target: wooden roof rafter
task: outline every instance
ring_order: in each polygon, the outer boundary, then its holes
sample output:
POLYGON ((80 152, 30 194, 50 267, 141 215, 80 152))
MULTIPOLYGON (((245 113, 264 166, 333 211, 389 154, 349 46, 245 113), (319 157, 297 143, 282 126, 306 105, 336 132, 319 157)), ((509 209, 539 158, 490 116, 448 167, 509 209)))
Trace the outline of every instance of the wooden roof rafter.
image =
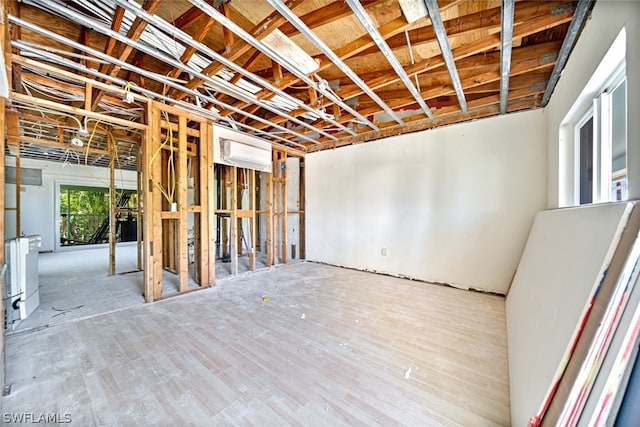
MULTIPOLYGON (((105 54, 109 56, 115 51, 113 56, 121 61, 126 61, 135 47, 127 44, 119 43, 111 37, 105 47, 105 54)), ((127 38, 135 41, 139 39, 148 23, 137 16, 127 33, 127 38)), ((144 0, 142 7, 147 12, 152 14, 156 12, 162 4, 162 0, 144 0)), ((120 28, 125 11, 122 7, 117 6, 114 14, 114 18, 112 22, 112 27, 120 28)), ((116 64, 108 64, 98 70, 101 72, 110 76, 115 76, 121 68, 116 64)), ((92 96, 92 109, 95 109, 103 94, 103 91, 97 90, 92 96)), ((114 31, 118 31, 116 28, 114 31)))
MULTIPOLYGON (((259 40, 265 37, 287 21, 276 12, 275 12, 265 18, 248 32, 259 40)), ((223 56, 231 61, 235 61, 252 49, 251 45, 240 38, 223 56)), ((214 61, 202 70, 202 74, 208 76, 212 76, 224 69, 224 64, 214 61)), ((192 77, 184 86, 190 89, 194 89, 204 82, 200 77, 192 77)), ((291 9, 301 5, 303 0, 289 0, 291 9)), ((180 100, 186 97, 185 93, 175 94, 176 99, 180 100)))
MULTIPOLYGON (((564 23, 570 19, 573 9, 570 2, 534 4, 525 1, 522 8, 517 9, 516 18, 520 31, 513 37, 522 37, 537 32, 541 28, 546 28, 564 23)), ((469 19, 465 15, 445 21, 445 28, 449 28, 449 35, 453 37, 482 27, 472 24, 480 17, 479 13, 473 13, 469 19)), ((335 51, 344 54, 340 57, 355 59, 363 52, 370 53, 373 43, 366 35, 335 51)), ((475 43, 472 49, 456 49, 455 60, 499 46, 499 41, 495 36, 491 35, 485 37, 482 42, 475 43)), ((408 25, 405 20, 401 17, 384 24, 381 31, 385 39, 402 36, 408 25)), ((429 58, 416 65, 407 68, 408 72, 413 75, 420 74, 443 65, 443 61, 433 62, 433 58, 429 58), (423 67, 426 63, 428 67, 423 67)), ((379 72, 379 80, 370 82, 367 77, 364 81, 374 89, 382 85, 395 83, 398 79, 389 79, 389 72, 379 72)), ((500 28, 501 21, 495 19, 495 13, 500 11, 500 8, 494 8, 489 15, 488 20, 482 21, 485 25, 490 23, 490 28, 495 29, 500 28)), ((293 76, 288 75, 282 78, 282 84, 278 85, 282 89, 301 82, 293 76)), ((331 61, 323 55, 319 55, 320 63, 320 71, 333 65, 331 61)), ((352 93, 337 92, 344 100, 361 95, 362 91, 355 89, 352 93)), ((429 29, 434 38, 429 41, 436 41, 431 25, 421 26, 420 36, 424 37, 425 29, 429 29)), ((265 90, 258 98, 267 98, 271 95, 265 90)), ((273 118, 274 122, 282 124, 281 118, 273 118)), ((237 107, 243 107, 244 103, 238 103, 237 107)), ((223 116, 228 112, 222 111, 223 116)))
MULTIPOLYGON (((517 48, 513 61, 514 65, 513 73, 517 73, 521 70, 525 71, 533 65, 529 61, 533 58, 543 63, 548 63, 554 59, 559 51, 560 42, 552 42, 539 46, 535 46, 524 48, 517 48), (555 52, 555 56, 549 53, 555 52)), ((479 46, 475 49, 464 47, 453 51, 453 55, 456 61, 467 59, 475 61, 474 56, 484 55, 484 48, 490 42, 497 46, 500 41, 493 35, 477 41, 479 46)), ((361 75, 370 87, 377 89, 396 83, 399 79, 395 76, 391 79, 392 70, 373 73, 371 76, 365 74, 361 75)), ((411 74, 423 74, 430 71, 439 69, 445 66, 444 62, 438 54, 433 57, 426 59, 419 64, 407 68, 411 74)), ((346 99, 362 95, 362 90, 354 85, 338 91, 338 95, 346 99)), ((392 105, 395 108, 400 108, 414 103, 413 98, 407 97, 405 103, 392 105)), ((568 17, 559 16, 556 21, 558 25, 566 21, 568 17)), ((523 31, 515 34, 525 34, 530 31, 530 27, 526 25, 523 31)), ((539 19, 546 26, 550 22, 546 17, 539 19)), ((274 123, 281 123, 279 118, 273 118, 274 123)), ((486 57, 478 59, 482 62, 486 62, 486 57)), ((263 125, 253 124, 258 128, 262 129, 263 125)), ((462 85, 465 89, 468 83, 462 85)), ((426 95, 427 91, 420 91, 426 95)))
MULTIPOLYGON (((552 0, 546 1, 508 0, 507 5, 514 6, 512 23, 502 12, 501 1, 441 0, 430 4, 442 18, 441 28, 426 15, 409 24, 397 0, 378 0, 362 2, 377 31, 409 79, 397 78, 347 2, 341 0, 287 1, 294 11, 290 14, 277 9, 282 0, 252 4, 209 0, 194 0, 170 5, 160 0, 22 0, 22 19, 9 17, 9 23, 17 29, 27 27, 12 45, 15 52, 52 66, 74 72, 87 79, 79 88, 54 79, 50 84, 64 86, 72 95, 45 91, 42 96, 80 108, 83 93, 94 104, 78 110, 121 113, 126 117, 124 101, 117 94, 103 95, 99 81, 122 89, 128 82, 137 96, 144 94, 239 130, 288 146, 311 151, 344 141, 377 138, 366 126, 384 135, 450 122, 538 107, 544 99, 540 89, 547 82, 547 94, 553 89, 553 75, 565 65, 557 60, 571 51, 557 46, 577 35, 584 24, 584 18, 572 23, 579 8, 582 16, 588 16, 594 0, 552 0), (277 28, 319 62, 319 70, 305 75, 287 58, 264 43, 261 38, 277 28), (417 106, 422 102, 435 106, 431 120, 420 116, 417 106), (438 46, 449 44, 451 52, 443 56, 438 46), (42 34, 36 26, 45 27, 57 34, 42 34), (318 40, 326 42, 330 49, 322 48, 318 40), (314 31, 302 29, 299 20, 314 31), (351 68, 359 81, 348 74, 351 68), (470 111, 463 113, 465 100, 470 111), (447 35, 439 41, 436 34, 447 35)), ((48 75, 18 65, 13 72, 25 72, 30 91, 40 89, 48 75)))

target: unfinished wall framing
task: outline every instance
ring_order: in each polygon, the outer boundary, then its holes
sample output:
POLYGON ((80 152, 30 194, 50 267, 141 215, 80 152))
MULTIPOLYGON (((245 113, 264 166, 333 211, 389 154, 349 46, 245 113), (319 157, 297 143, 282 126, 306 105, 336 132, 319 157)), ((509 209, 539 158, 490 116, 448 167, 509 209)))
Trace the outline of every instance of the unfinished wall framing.
POLYGON ((211 240, 210 235, 212 215, 209 202, 214 196, 213 189, 209 184, 212 169, 209 164, 213 148, 210 142, 211 124, 206 120, 170 106, 152 102, 148 119, 150 124, 143 147, 143 164, 145 185, 144 204, 149 213, 144 220, 144 236, 149 236, 145 261, 145 296, 148 302, 163 297, 163 284, 174 284, 179 293, 188 291, 191 283, 204 287, 211 286, 215 280, 214 262, 210 257, 211 240))
MULTIPOLYGON (((303 259, 304 250, 300 248, 300 244, 292 249, 289 244, 293 234, 287 227, 287 216, 296 215, 295 240, 303 242, 298 236, 300 222, 304 223, 303 210, 299 208, 304 185, 298 178, 287 192, 287 170, 289 161, 299 168, 303 163, 302 159, 275 148, 272 152, 272 173, 223 164, 215 164, 216 205, 215 218, 216 261, 220 272, 225 275, 233 275, 279 264, 286 264, 292 259, 303 259), (296 203, 293 210, 287 210, 287 198, 294 192, 296 203), (298 254, 290 257, 296 249, 298 254)), ((297 177, 303 176, 296 171, 297 177)))
MULTIPOLYGON (((22 68, 21 78, 36 78, 36 71, 61 78, 57 89, 75 92, 85 98, 71 107, 42 97, 12 92, 12 102, 16 111, 9 111, 8 124, 15 122, 7 134, 7 142, 13 145, 17 163, 21 152, 36 149, 58 150, 65 153, 76 152, 92 165, 108 167, 111 202, 109 215, 110 273, 115 274, 115 226, 118 215, 135 213, 138 218, 138 267, 144 271, 144 293, 146 301, 156 300, 171 293, 209 286, 215 283, 216 259, 230 258, 231 274, 287 262, 292 258, 301 259, 304 253, 302 231, 304 219, 302 174, 298 170, 303 164, 301 154, 279 149, 273 151, 273 174, 232 166, 214 165, 213 125, 210 120, 179 108, 156 102, 113 85, 107 85, 35 60, 15 55, 11 57, 14 68, 22 68), (137 171, 138 204, 134 209, 118 206, 115 188, 115 175, 125 162, 128 169, 137 171), (123 99, 133 96, 134 106, 142 110, 138 118, 126 119, 100 111, 91 110, 94 96, 124 108, 130 104, 123 99), (50 126, 61 125, 59 132, 34 139, 20 130, 37 119, 50 126), (80 147, 69 143, 74 134, 67 129, 76 122, 90 132, 96 142, 80 147), (55 119, 28 114, 39 109, 56 113, 55 119), (296 166, 295 183, 288 183, 288 162, 296 166), (247 258, 246 268, 239 268, 245 254, 247 258), (295 230, 287 229, 288 222, 295 223, 295 230), (293 248, 289 243, 292 239, 296 242, 293 248)), ((16 215, 20 208, 17 199, 16 215)))
MULTIPOLYGON (((4 192, 5 178, 5 122, 5 99, 0 95, 0 128, 0 190, 0 212, 5 212, 5 196, 4 192)), ((6 381, 6 354, 5 307, 4 303, 0 305, 0 389, 3 395, 6 381)), ((10 38, 8 34, 9 28, 6 24, 7 8, 7 0, 0 0, 0 45, 4 54, 3 63, 10 64, 10 52, 8 49, 8 42, 10 38)), ((0 247, 0 295, 2 295, 4 302, 5 288, 5 247, 3 243, 0 247)), ((5 226, 4 215, 0 215, 0 242, 4 242, 5 236, 5 226)), ((5 68, 0 71, 7 74, 7 79, 10 79, 10 75, 5 68)))

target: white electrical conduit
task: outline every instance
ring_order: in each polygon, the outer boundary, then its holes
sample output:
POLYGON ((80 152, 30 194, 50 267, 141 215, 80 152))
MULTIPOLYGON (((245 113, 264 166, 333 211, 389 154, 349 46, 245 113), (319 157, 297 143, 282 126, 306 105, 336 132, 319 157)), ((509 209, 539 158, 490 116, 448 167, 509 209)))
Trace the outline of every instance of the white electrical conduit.
POLYGON ((286 18, 319 49, 366 94, 375 102, 392 118, 402 126, 404 122, 357 74, 339 57, 295 14, 280 0, 267 0, 280 14, 286 18))
MULTIPOLYGON (((102 58, 106 58, 121 67, 165 84, 170 87, 185 91, 201 97, 211 102, 218 104, 223 108, 227 108, 233 111, 268 125, 288 132, 317 145, 317 141, 269 121, 253 115, 221 101, 205 96, 201 93, 186 88, 167 80, 155 73, 144 70, 132 65, 115 59, 88 47, 65 38, 35 25, 22 20, 13 16, 8 16, 11 22, 39 33, 79 50, 87 52, 102 58)), ((54 57, 53 61, 100 78, 114 82, 124 87, 128 82, 124 80, 101 73, 94 69, 85 67, 77 63, 52 54, 47 55, 42 51, 37 50, 22 41, 11 41, 12 45, 26 51, 30 51, 49 58, 54 57)), ((179 101, 137 86, 131 87, 153 98, 158 98, 181 106, 189 111, 193 111, 215 120, 228 120, 204 108, 198 108, 192 104, 183 101, 179 101)), ((277 138, 285 142, 303 148, 304 146, 293 141, 277 138)), ((243 124, 243 127, 257 131, 259 130, 243 124)))
MULTIPOLYGON (((415 61, 412 47, 408 30, 405 30, 405 36, 407 44, 409 56, 410 56, 411 64, 414 65, 415 61)), ((421 91, 420 86, 418 75, 418 73, 414 74, 415 85, 419 93, 421 91)))
POLYGON ((432 111, 427 105, 419 92, 416 88, 408 75, 387 43, 378 30, 367 13, 358 0, 346 0, 346 2, 352 10, 363 26, 367 30, 371 37, 392 67, 424 112, 430 119, 434 118, 432 111))
MULTIPOLYGON (((175 36, 170 36, 161 31, 157 31, 154 27, 148 26, 144 32, 140 35, 139 40, 169 53, 177 59, 180 58, 186 49, 182 44, 178 43, 175 36)), ((109 26, 117 6, 112 1, 108 2, 100 0, 74 0, 80 8, 89 10, 95 15, 104 16, 103 21, 109 26)), ((119 31, 125 33, 132 27, 137 17, 135 12, 125 8, 125 13, 123 14, 121 27, 119 31)), ((212 59, 202 57, 198 53, 194 53, 186 64, 195 66, 198 69, 203 69, 211 63, 212 59)), ((257 93, 261 88, 244 79, 239 79, 234 85, 253 94, 257 93)), ((221 77, 228 82, 232 78, 232 73, 226 78, 217 73, 216 76, 221 77)), ((140 10, 145 11, 140 6, 136 4, 140 10)), ((166 22, 161 18, 157 18, 162 22, 166 22)))
MULTIPOLYGON (((234 22, 219 12, 205 1, 201 0, 187 0, 192 4, 197 7, 255 48, 259 50, 275 61, 285 66, 290 72, 310 86, 320 89, 316 83, 310 78, 300 71, 285 58, 280 55, 261 41, 254 37, 234 22)), ((374 130, 379 131, 379 127, 363 116, 329 91, 325 90, 319 90, 322 94, 358 119, 365 123, 374 130)), ((330 121, 335 125, 337 124, 340 128, 343 128, 353 135, 358 135, 355 131, 349 129, 334 121, 330 121)))
MULTIPOLYGON (((135 14, 142 19, 168 33, 174 34, 176 38, 196 49, 203 52, 222 64, 236 72, 241 74, 274 93, 284 98, 284 100, 291 102, 295 106, 304 109, 317 117, 324 118, 319 111, 312 108, 273 85, 264 79, 245 69, 216 52, 207 46, 195 40, 189 35, 155 15, 151 15, 143 9, 138 4, 123 0, 115 0, 116 4, 135 14)), ((333 135, 311 126, 312 130, 317 132, 333 140, 339 139, 333 135)), ((328 120, 331 123, 347 131, 347 128, 334 121, 328 120)), ((267 104, 259 100, 251 101, 263 107, 267 104)), ((299 121, 293 121, 300 124, 299 121)))
MULTIPOLYGON (((23 74, 22 77, 22 85, 27 89, 45 94, 54 100, 63 102, 68 101, 84 100, 83 96, 70 95, 69 92, 53 88, 44 84, 36 83, 23 74)), ((140 107, 134 108, 127 108, 106 102, 101 101, 99 104, 104 110, 122 115, 126 115, 137 118, 144 109, 140 107)), ((65 80, 62 80, 73 86, 79 91, 84 91, 83 87, 69 82, 65 80)), ((38 70, 28 69, 30 72, 47 77, 46 74, 38 70)), ((38 57, 39 56, 29 53, 27 54, 34 57, 38 57)))
POLYGON ((407 30, 404 31, 406 32, 404 32, 407 44, 409 56, 410 56, 411 63, 412 65, 415 63, 414 58, 412 47, 409 34, 407 30))
MULTIPOLYGON (((47 2, 42 3, 46 6, 48 5, 50 10, 51 9, 55 12, 61 13, 59 9, 57 9, 58 5, 55 3, 47 2)), ((239 98, 247 101, 252 103, 255 102, 255 98, 252 93, 247 93, 247 94, 250 98, 251 99, 242 98, 244 97, 239 97, 239 98)), ((280 115, 284 114, 279 110, 276 110, 272 109, 267 106, 264 107, 275 114, 280 114, 280 115)), ((173 61, 175 62, 171 65, 178 65, 176 64, 182 65, 183 70, 185 66, 180 62, 178 62, 170 58, 169 61, 173 61)), ((124 36, 120 36, 121 37, 128 41, 129 44, 138 44, 137 42, 133 43, 133 41, 128 39, 124 36)), ((229 84, 225 81, 221 79, 217 79, 232 87, 237 91, 238 89, 234 87, 235 86, 229 84)), ((306 140, 312 143, 317 144, 318 142, 312 139, 307 138, 306 140)), ((197 91, 193 91, 190 93, 194 93, 196 98, 200 98, 197 91)), ((308 126, 312 131, 316 131, 316 128, 312 126, 308 125, 308 126)), ((297 122, 297 119, 294 118, 287 115, 286 117, 290 118, 293 121, 297 122)), ((111 29, 107 30, 108 35, 109 35, 113 36, 111 29)), ((189 70, 184 70, 186 71, 192 74, 193 74, 193 70, 191 69, 187 69, 189 70)), ((155 52, 153 53, 156 57, 161 55, 155 52)), ((161 76, 166 80, 170 78, 165 76, 161 76)), ((305 125, 306 123, 300 121, 300 124, 305 125)), ((106 27, 102 26, 102 30, 106 29, 106 27)), ((114 34, 117 34, 119 37, 119 32, 114 34)), ((76 14, 77 16, 81 16, 82 15, 76 14)), ((119 38, 115 35, 114 38, 119 38)), ((208 78, 209 82, 212 79, 208 78)), ((83 22, 83 25, 87 23, 83 22)), ((156 80, 160 80, 158 79, 156 78, 156 80)), ((139 49, 139 46, 135 46, 138 47, 139 49)), ((182 86, 179 87, 182 88, 182 86)), ((242 95, 242 93, 239 94, 242 95)))
MULTIPOLYGON (((69 16, 77 23, 100 32, 121 42, 132 46, 138 50, 163 61, 166 63, 196 76, 218 88, 223 87, 225 84, 229 89, 219 89, 226 93, 235 93, 232 96, 249 103, 256 103, 277 115, 280 115, 315 132, 319 129, 266 104, 260 102, 250 93, 242 93, 240 89, 223 80, 218 78, 219 82, 225 82, 222 86, 213 78, 205 75, 200 72, 152 47, 147 46, 120 34, 103 25, 68 8, 65 8, 50 0, 40 0, 40 3, 59 13, 69 16)), ((198 91, 192 90, 182 86, 171 86, 200 98, 202 98, 202 94, 198 91)), ((318 141, 305 137, 300 134, 296 134, 305 140, 314 144, 318 144, 318 141)), ((214 98, 208 101, 218 105, 225 104, 214 98)), ((109 59, 121 67, 126 68, 115 62, 116 58, 107 56, 109 59)), ((169 79, 163 79, 162 83, 164 83, 169 79)), ((267 123, 273 125, 272 121, 267 123)), ((156 76, 156 80, 160 80, 156 76)))
MULTIPOLYGON (((53 62, 70 67, 78 71, 92 74, 96 76, 113 82, 119 84, 126 84, 126 81, 102 74, 92 69, 82 67, 76 63, 72 62, 64 63, 62 58, 51 58, 54 56, 43 54, 42 56, 53 62)), ((290 144, 298 147, 305 148, 303 145, 296 143, 284 138, 279 137, 241 123, 236 123, 241 127, 252 130, 259 134, 270 136, 287 144, 290 144)), ((187 110, 216 120, 220 118, 205 109, 194 109, 192 104, 178 102, 187 110)), ((148 96, 174 102, 171 98, 166 97, 147 90, 141 90, 142 93, 148 96)), ((277 143, 267 140, 267 142, 280 147, 289 148, 287 145, 277 143)), ((61 114, 60 112, 51 110, 51 113, 57 114, 61 114)), ((36 111, 41 111, 41 108, 31 108, 36 111)), ((295 133, 290 130, 286 130, 286 133, 295 133)), ((227 117, 222 119, 227 122, 227 117)), ((20 47, 18 42, 15 46, 20 47)), ((256 117, 256 121, 261 119, 256 117)), ((24 109, 29 107, 20 107, 24 109)))
MULTIPOLYGON (((11 41, 12 46, 22 50, 30 51, 36 53, 53 62, 94 76, 124 87, 128 82, 122 79, 104 74, 96 70, 47 52, 39 51, 21 41, 11 41)), ((9 15, 9 21, 16 24, 49 37, 76 49, 101 57, 107 56, 100 52, 78 43, 72 41, 35 25, 9 15)), ((226 119, 204 108, 197 108, 192 104, 182 101, 178 101, 152 91, 136 86, 130 86, 134 89, 151 98, 157 98, 178 105, 187 110, 214 120, 226 121, 226 119)), ((286 128, 268 121, 216 100, 222 106, 233 110, 248 117, 296 135, 304 139, 313 140, 286 128)), ((110 58, 124 69, 132 71, 153 79, 158 79, 157 75, 129 64, 110 58)), ((304 148, 303 145, 274 135, 274 138, 289 144, 304 148)), ((258 132, 263 132, 250 126, 240 123, 236 124, 240 126, 258 132)), ((181 88, 176 84, 169 81, 164 83, 171 87, 181 88)), ((210 99, 198 92, 198 95, 208 100, 210 99)), ((288 147, 277 143, 269 142, 279 146, 288 147)))
POLYGON ((78 54, 60 49, 55 48, 51 46, 47 46, 48 50, 50 51, 66 57, 70 57, 102 65, 103 64, 109 64, 107 61, 99 60, 93 57, 78 54))
MULTIPOLYGON (((118 32, 114 31, 108 26, 95 19, 80 13, 75 10, 70 8, 65 4, 61 4, 54 0, 24 0, 24 3, 39 8, 45 8, 61 16, 80 24, 85 27, 90 28, 155 57, 170 65, 178 67, 189 73, 197 73, 198 71, 193 67, 183 63, 167 54, 167 47, 163 44, 156 41, 143 43, 137 40, 133 40, 118 32)), ((237 97, 241 99, 255 99, 254 94, 244 90, 220 78, 210 77, 208 81, 211 84, 218 90, 231 96, 237 97)), ((140 39, 145 39, 145 37, 140 37, 140 39)))

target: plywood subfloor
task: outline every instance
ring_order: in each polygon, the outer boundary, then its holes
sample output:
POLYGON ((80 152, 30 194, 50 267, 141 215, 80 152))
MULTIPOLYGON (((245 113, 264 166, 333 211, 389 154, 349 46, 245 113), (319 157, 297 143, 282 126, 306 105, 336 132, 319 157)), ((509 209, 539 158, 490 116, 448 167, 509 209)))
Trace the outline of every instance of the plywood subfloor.
POLYGON ((35 332, 9 336, 7 344, 7 377, 13 388, 10 395, 1 399, 3 413, 39 412, 69 414, 76 426, 182 425, 295 425, 316 426, 339 425, 474 425, 508 425, 509 413, 504 298, 312 263, 299 263, 224 280, 216 287, 148 304, 71 322, 35 332))

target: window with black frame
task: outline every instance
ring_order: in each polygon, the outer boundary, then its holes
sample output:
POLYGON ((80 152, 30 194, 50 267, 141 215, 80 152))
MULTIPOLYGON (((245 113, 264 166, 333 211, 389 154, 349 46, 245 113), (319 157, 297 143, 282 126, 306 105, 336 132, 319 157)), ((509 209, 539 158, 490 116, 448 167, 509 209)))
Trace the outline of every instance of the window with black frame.
MULTIPOLYGON (((61 246, 74 246, 100 244, 108 243, 109 235, 109 188, 83 186, 61 185, 59 193, 59 232, 61 246)), ((137 241, 137 213, 136 209, 137 193, 133 190, 117 190, 116 195, 116 242, 137 241)))

